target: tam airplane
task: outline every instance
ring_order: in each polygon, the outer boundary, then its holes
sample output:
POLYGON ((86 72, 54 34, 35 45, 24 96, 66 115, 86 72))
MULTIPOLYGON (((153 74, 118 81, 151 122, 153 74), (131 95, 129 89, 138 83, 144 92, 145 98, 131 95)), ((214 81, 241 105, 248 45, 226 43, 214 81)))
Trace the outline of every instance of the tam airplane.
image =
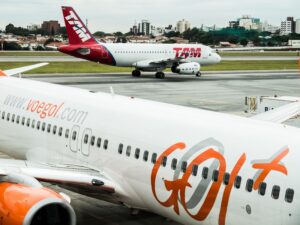
POLYGON ((33 66, 0 72, 0 151, 15 159, 0 159, 0 217, 3 225, 74 225, 76 221, 74 212, 69 203, 71 199, 64 194, 42 187, 40 181, 51 183, 84 195, 122 205, 135 210, 145 210, 153 212, 183 224, 222 225, 300 225, 300 198, 299 163, 300 129, 281 124, 285 120, 298 114, 300 110, 299 102, 289 104, 251 118, 246 118, 214 112, 105 93, 94 93, 83 90, 8 76, 44 65, 40 64, 33 66))
POLYGON ((172 72, 180 74, 185 74, 201 76, 200 70, 201 66, 216 64, 220 62, 221 58, 214 50, 207 46, 200 44, 146 44, 100 43, 94 38, 72 7, 62 7, 63 14, 67 32, 69 39, 69 45, 65 45, 58 48, 59 51, 69 55, 107 65, 125 67, 133 67, 136 69, 132 72, 132 76, 137 77, 141 76, 141 71, 152 71, 156 72, 156 78, 164 78, 165 74, 162 72, 167 68, 171 68, 172 72))

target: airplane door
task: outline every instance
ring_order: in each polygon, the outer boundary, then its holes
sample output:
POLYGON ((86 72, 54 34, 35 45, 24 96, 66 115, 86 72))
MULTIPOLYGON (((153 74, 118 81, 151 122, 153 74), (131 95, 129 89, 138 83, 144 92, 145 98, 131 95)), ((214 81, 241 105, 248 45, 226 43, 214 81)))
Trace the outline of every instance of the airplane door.
POLYGON ((81 151, 83 155, 88 156, 89 156, 90 152, 90 142, 92 134, 92 130, 90 128, 86 128, 83 133, 82 136, 81 147, 81 151))
POLYGON ((74 125, 71 131, 70 136, 70 150, 73 152, 77 152, 81 149, 78 149, 78 142, 79 138, 80 128, 78 125, 74 125))

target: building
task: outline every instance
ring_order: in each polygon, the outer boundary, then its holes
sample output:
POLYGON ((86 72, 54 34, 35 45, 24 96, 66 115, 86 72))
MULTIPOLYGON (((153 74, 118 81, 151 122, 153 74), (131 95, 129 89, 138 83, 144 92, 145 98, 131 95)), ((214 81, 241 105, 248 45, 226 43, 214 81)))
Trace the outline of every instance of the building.
POLYGON ((60 25, 58 21, 44 21, 42 25, 42 29, 46 34, 53 35, 58 34, 60 29, 60 25))
POLYGON ((238 18, 237 21, 239 23, 239 27, 243 27, 247 30, 261 30, 262 28, 262 23, 261 23, 259 18, 254 18, 249 15, 243 15, 242 18, 238 18))
POLYGON ((270 24, 266 21, 262 24, 262 31, 267 32, 269 32, 273 34, 279 31, 280 29, 280 27, 276 26, 274 26, 270 24))
POLYGON ((160 36, 164 35, 165 31, 165 28, 163 27, 159 27, 151 26, 151 30, 150 34, 156 37, 159 36, 160 36))
POLYGON ((145 35, 150 35, 151 26, 150 21, 146 20, 142 20, 141 23, 138 24, 138 32, 145 35))
POLYGON ((27 28, 29 31, 35 31, 41 28, 41 26, 37 24, 30 24, 32 25, 28 25, 27 28))
POLYGON ((300 34, 300 19, 297 19, 296 21, 295 32, 298 34, 300 34))
POLYGON ((138 27, 139 26, 135 25, 131 28, 130 27, 130 31, 133 35, 137 35, 138 33, 138 27))
POLYGON ((180 33, 182 33, 189 29, 190 29, 191 25, 190 22, 183 19, 183 20, 177 22, 177 28, 176 30, 180 33))
POLYGON ((283 35, 288 35, 292 33, 295 33, 295 22, 293 17, 287 17, 287 19, 286 20, 281 22, 280 34, 283 35))
POLYGON ((239 26, 239 22, 237 21, 229 21, 229 27, 232 28, 238 28, 239 26))

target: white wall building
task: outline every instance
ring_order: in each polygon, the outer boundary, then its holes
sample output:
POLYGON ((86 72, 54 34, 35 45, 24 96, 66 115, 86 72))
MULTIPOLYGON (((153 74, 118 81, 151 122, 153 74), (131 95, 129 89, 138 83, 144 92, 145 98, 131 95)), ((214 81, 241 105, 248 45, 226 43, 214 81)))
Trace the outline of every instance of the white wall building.
POLYGON ((279 29, 280 31, 280 27, 276 26, 274 26, 270 24, 266 21, 262 24, 262 31, 273 33, 276 33, 279 29))
POLYGON ((280 34, 283 35, 288 35, 292 33, 293 33, 293 24, 294 22, 292 18, 290 17, 288 18, 284 21, 281 22, 280 34))
POLYGON ((176 30, 180 33, 182 33, 191 28, 191 26, 190 22, 183 19, 183 20, 177 22, 177 28, 176 30))
POLYGON ((239 26, 242 27, 243 27, 247 30, 260 30, 262 29, 262 25, 259 18, 254 18, 249 15, 243 15, 241 19, 240 17, 237 21, 239 22, 239 26))
POLYGON ((150 21, 146 20, 142 20, 141 23, 138 24, 138 29, 139 33, 143 33, 145 35, 150 35, 151 28, 150 21))
POLYGON ((297 19, 296 22, 296 31, 294 31, 298 34, 300 34, 300 19, 297 19))

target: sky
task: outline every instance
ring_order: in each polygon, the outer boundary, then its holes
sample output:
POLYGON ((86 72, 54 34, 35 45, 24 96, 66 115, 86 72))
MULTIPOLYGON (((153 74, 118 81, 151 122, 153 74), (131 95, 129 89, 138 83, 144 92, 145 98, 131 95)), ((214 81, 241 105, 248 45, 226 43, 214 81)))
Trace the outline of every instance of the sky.
POLYGON ((192 27, 201 27, 201 25, 223 27, 228 26, 228 22, 236 19, 244 15, 249 15, 259 18, 263 21, 267 20, 270 24, 279 26, 281 21, 288 16, 293 16, 300 19, 300 0, 287 0, 283 1, 273 0, 0 0, 0 29, 4 29, 7 24, 11 23, 17 26, 25 27, 31 24, 40 24, 45 20, 59 20, 64 27, 61 10, 61 6, 73 6, 83 21, 88 19, 91 32, 101 31, 110 32, 114 32, 119 31, 124 32, 128 32, 131 26, 143 19, 149 19, 152 25, 161 26, 175 25, 178 20, 185 19, 191 22, 192 27))

